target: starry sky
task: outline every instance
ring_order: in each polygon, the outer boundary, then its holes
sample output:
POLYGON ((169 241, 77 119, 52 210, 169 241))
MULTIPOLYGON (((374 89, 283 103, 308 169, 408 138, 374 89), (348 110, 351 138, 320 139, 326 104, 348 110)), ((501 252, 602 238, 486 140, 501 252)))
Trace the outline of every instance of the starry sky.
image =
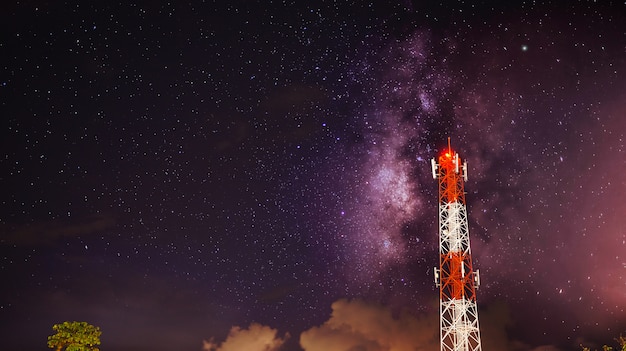
POLYGON ((68 320, 86 321, 102 328, 102 349, 116 351, 206 350, 329 351, 438 350, 438 294, 431 269, 438 264, 437 182, 432 179, 430 162, 451 140, 452 146, 468 163, 467 202, 474 267, 481 270, 481 285, 477 293, 484 350, 571 350, 610 342, 626 329, 626 227, 624 223, 626 183, 626 5, 620 1, 475 1, 138 1, 82 1, 48 2, 34 0, 0 4, 0 144, 0 334, 5 350, 44 350, 53 324, 68 320))

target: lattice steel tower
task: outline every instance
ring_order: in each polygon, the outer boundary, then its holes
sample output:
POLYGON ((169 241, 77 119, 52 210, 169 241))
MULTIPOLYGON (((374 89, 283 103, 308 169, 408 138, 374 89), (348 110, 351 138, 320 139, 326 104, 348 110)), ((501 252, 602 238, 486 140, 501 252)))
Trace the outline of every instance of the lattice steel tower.
POLYGON ((441 351, 481 351, 481 345, 476 297, 476 290, 479 285, 479 272, 473 270, 471 255, 464 187, 464 183, 467 179, 467 162, 462 162, 458 154, 452 150, 448 138, 448 149, 438 159, 438 163, 434 158, 431 160, 433 177, 439 180, 439 246, 440 262, 439 267, 434 269, 435 281, 436 286, 440 288, 440 333, 441 351))

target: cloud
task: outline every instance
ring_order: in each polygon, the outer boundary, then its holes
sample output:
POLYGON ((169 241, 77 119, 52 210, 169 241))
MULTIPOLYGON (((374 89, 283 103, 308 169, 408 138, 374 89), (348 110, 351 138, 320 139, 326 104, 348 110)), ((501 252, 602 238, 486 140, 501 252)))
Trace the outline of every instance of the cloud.
POLYGON ((544 345, 542 346, 537 347, 533 349, 531 350, 533 351, 558 351, 562 350, 552 345, 544 345))
MULTIPOLYGON (((435 351, 440 350, 439 337, 439 318, 438 313, 416 316, 406 313, 395 314, 391 308, 382 305, 361 300, 351 300, 341 299, 332 304, 332 312, 330 318, 320 326, 311 328, 303 332, 300 337, 300 345, 304 351, 435 351)), ((488 305, 479 312, 482 348, 486 350, 517 351, 560 351, 556 346, 545 345, 534 348, 517 340, 509 335, 507 328, 514 328, 509 306, 505 303, 497 301, 488 305)))
POLYGON ((349 300, 341 299, 332 304, 332 313, 330 319, 320 326, 312 328, 303 332, 300 337, 300 345, 306 351, 381 351, 385 350, 404 351, 415 351, 422 350, 435 351, 439 349, 438 336, 438 320, 429 316, 424 316, 420 318, 404 313, 395 316, 389 308, 378 304, 368 303, 361 300, 349 300))
POLYGON ((203 342, 203 351, 238 351, 242 350, 251 351, 278 351, 284 343, 289 337, 288 332, 283 338, 277 337, 277 330, 257 323, 252 323, 247 330, 236 326, 232 327, 226 340, 218 346, 213 339, 203 342))
MULTIPOLYGON (((305 351, 440 351, 439 330, 439 316, 437 312, 417 316, 404 312, 395 313, 391 307, 358 299, 340 299, 332 304, 330 318, 320 326, 316 326, 302 332, 299 339, 300 347, 305 351)), ((482 350, 519 351, 557 351, 561 349, 551 345, 533 346, 523 343, 509 335, 508 329, 516 326, 512 320, 509 306, 503 302, 494 302, 479 311, 482 350)), ((233 327, 225 341, 219 345, 212 339, 203 343, 203 351, 279 351, 289 337, 287 332, 283 338, 277 336, 277 330, 260 324, 252 323, 248 329, 242 329, 237 326, 233 327)))

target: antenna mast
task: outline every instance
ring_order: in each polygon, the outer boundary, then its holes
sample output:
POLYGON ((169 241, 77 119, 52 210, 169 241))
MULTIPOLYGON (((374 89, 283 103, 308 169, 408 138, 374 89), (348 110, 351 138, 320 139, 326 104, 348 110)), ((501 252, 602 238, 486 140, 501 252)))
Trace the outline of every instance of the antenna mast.
POLYGON ((438 162, 433 158, 431 162, 433 178, 439 180, 439 252, 440 260, 439 267, 434 269, 435 281, 436 286, 440 288, 440 333, 441 351, 481 351, 481 345, 476 298, 476 291, 480 282, 478 270, 474 271, 472 264, 464 187, 464 183, 467 179, 467 161, 461 163, 461 159, 457 153, 453 151, 448 137, 448 149, 438 158, 438 162))

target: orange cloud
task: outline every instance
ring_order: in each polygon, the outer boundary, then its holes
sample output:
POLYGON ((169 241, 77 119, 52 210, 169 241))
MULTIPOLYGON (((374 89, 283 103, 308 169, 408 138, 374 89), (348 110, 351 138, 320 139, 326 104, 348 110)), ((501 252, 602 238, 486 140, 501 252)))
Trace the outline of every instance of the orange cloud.
POLYGON ((561 351, 560 349, 554 346, 550 345, 543 345, 545 346, 540 346, 533 349, 531 350, 534 351, 561 351))
MULTIPOLYGON (((303 332, 300 337, 300 345, 306 351, 439 351, 439 317, 437 313, 416 317, 406 313, 395 316, 390 308, 379 304, 370 303, 360 300, 349 300, 341 299, 332 304, 332 312, 330 318, 320 326, 311 328, 303 332)), ((508 305, 502 302, 495 302, 480 311, 480 323, 481 337, 483 350, 518 351, 559 351, 556 347, 548 345, 541 346, 534 348, 510 337, 506 328, 513 327, 513 322, 508 305)))
POLYGON ((303 332, 300 337, 300 345, 306 351, 386 351, 390 350, 399 351, 439 351, 438 328, 438 319, 423 315, 420 319, 405 313, 395 317, 390 309, 378 304, 373 304, 358 300, 349 300, 341 299, 332 304, 332 313, 330 319, 320 326, 312 328, 303 332))
POLYGON ((252 323, 247 330, 236 326, 232 327, 226 340, 220 345, 211 340, 203 342, 203 351, 239 351, 243 350, 250 351, 278 351, 280 348, 289 337, 288 332, 283 338, 277 337, 277 330, 257 323, 252 323))
MULTIPOLYGON (((301 348, 306 351, 440 351, 439 330, 439 313, 416 316, 406 313, 394 313, 392 309, 386 306, 357 299, 352 300, 340 299, 332 304, 330 318, 320 326, 313 327, 301 333, 299 341, 301 348)), ((494 302, 479 311, 482 350, 518 351, 559 351, 560 349, 551 345, 531 346, 510 337, 507 329, 515 327, 508 306, 505 302, 494 302)), ((289 337, 288 333, 282 338, 278 337, 276 329, 254 323, 247 330, 234 326, 225 341, 219 345, 212 340, 204 342, 203 351, 278 351, 289 337)))

